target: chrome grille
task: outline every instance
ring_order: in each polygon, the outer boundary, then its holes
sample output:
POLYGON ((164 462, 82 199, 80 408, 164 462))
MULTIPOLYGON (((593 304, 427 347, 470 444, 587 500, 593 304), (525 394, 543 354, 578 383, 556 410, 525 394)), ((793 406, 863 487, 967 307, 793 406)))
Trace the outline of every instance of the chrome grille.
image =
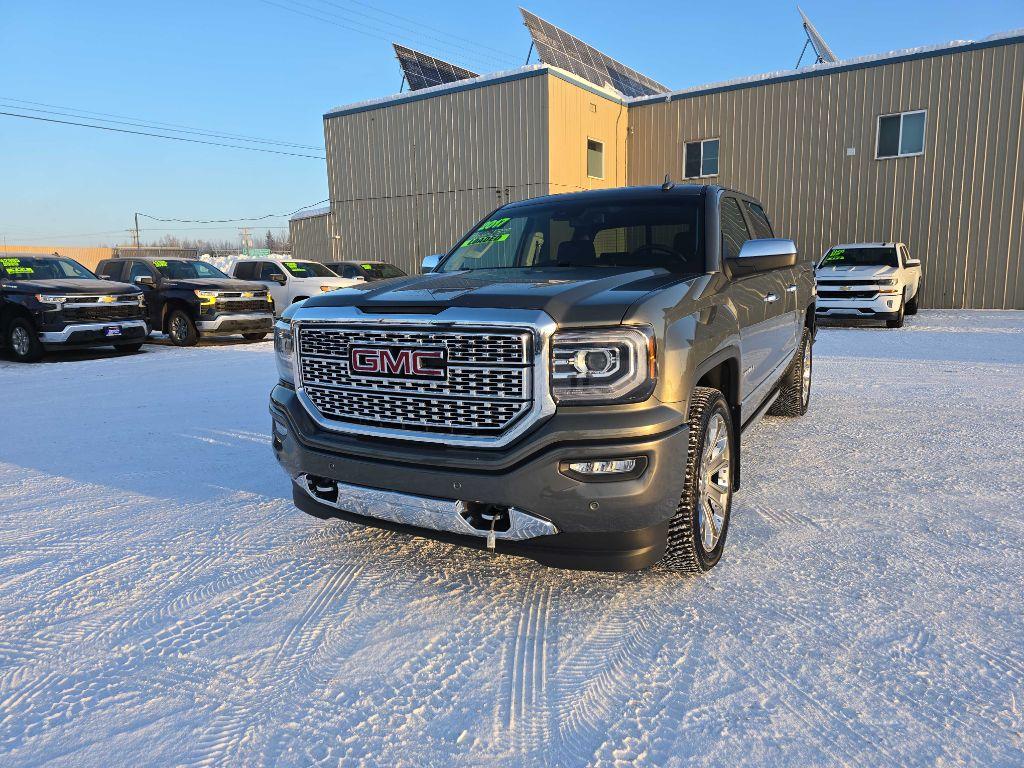
POLYGON ((450 330, 406 327, 380 328, 298 325, 298 364, 301 386, 322 416, 333 421, 382 426, 396 429, 457 435, 474 434, 498 434, 509 427, 532 408, 532 334, 524 330, 450 330), (349 371, 349 351, 352 346, 382 346, 394 347, 406 346, 420 348, 443 346, 447 349, 447 376, 443 379, 365 376, 349 371))

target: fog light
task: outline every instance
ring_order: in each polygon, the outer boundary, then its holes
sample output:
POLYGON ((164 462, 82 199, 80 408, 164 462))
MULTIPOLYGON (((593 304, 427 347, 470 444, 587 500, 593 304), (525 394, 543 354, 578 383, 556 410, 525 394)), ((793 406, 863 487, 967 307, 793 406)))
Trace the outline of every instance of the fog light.
POLYGON ((647 467, 647 457, 583 459, 564 461, 560 463, 559 469, 561 473, 574 479, 586 481, 621 480, 639 477, 647 467))

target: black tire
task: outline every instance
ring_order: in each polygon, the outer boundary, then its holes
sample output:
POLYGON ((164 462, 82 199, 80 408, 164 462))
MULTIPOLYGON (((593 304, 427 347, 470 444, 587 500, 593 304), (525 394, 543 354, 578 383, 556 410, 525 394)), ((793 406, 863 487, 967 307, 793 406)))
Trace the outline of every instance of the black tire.
POLYGON ((184 347, 193 346, 198 342, 199 336, 198 331, 193 321, 186 312, 180 309, 173 309, 167 319, 167 333, 173 345, 184 347))
POLYGON ((689 439, 685 465, 683 491, 674 516, 670 521, 667 548, 661 564, 669 570, 688 573, 703 573, 714 567, 720 561, 727 535, 730 516, 735 460, 735 444, 730 407, 721 392, 715 389, 699 387, 694 389, 689 405, 689 439), (701 517, 700 475, 709 427, 720 415, 724 429, 728 451, 725 464, 726 476, 717 478, 728 488, 717 540, 709 551, 702 542, 701 517))
POLYGON ((905 313, 908 315, 917 315, 919 308, 919 298, 921 291, 921 285, 919 284, 916 292, 913 298, 906 302, 905 303, 905 313))
POLYGON ((115 345, 114 349, 119 353, 124 354, 134 354, 139 352, 143 346, 143 343, 139 343, 115 345))
POLYGON ((895 313, 886 320, 886 326, 889 328, 903 328, 905 315, 906 303, 902 295, 899 311, 895 313))
POLYGON ((16 317, 9 322, 4 341, 16 361, 29 363, 36 362, 42 358, 44 351, 43 345, 39 340, 38 333, 30 320, 23 317, 16 317))
POLYGON ((768 411, 768 415, 791 417, 802 416, 808 411, 813 369, 813 339, 810 330, 805 327, 797 353, 783 377, 780 383, 779 396, 768 411))
POLYGON ((251 341, 260 341, 266 338, 268 332, 255 332, 251 333, 243 333, 242 335, 244 339, 251 341))

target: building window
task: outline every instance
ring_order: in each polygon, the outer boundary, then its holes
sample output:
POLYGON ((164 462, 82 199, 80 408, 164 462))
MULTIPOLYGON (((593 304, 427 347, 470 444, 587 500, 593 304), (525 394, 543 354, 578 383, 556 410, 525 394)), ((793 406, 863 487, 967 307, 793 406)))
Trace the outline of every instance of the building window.
POLYGON ((602 142, 592 139, 587 139, 587 176, 595 178, 604 179, 604 170, 603 153, 604 145, 602 142))
POLYGON ((684 178, 695 178, 718 175, 719 169, 719 139, 707 139, 699 141, 685 143, 685 155, 684 178))
POLYGON ((924 150, 926 111, 919 110, 879 116, 876 149, 876 159, 880 159, 922 155, 924 150))

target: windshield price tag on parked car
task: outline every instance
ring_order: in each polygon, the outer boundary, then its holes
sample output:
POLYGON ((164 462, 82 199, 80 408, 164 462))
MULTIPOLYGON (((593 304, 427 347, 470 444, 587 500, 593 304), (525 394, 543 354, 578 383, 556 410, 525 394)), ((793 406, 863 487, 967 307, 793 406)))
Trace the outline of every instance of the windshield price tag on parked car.
POLYGON ((154 266, 158 268, 163 267, 167 267, 168 265, 167 261, 165 260, 157 260, 153 262, 154 266))

